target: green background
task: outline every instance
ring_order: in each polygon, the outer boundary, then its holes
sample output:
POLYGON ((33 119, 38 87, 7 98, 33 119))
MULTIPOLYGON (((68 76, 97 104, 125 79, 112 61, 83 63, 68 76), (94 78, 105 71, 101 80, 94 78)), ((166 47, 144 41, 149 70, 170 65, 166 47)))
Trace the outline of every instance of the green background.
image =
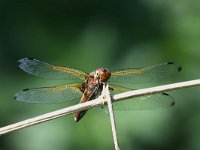
MULTIPOLYGON (((17 102, 13 100, 13 95, 18 91, 25 88, 55 85, 56 82, 40 79, 25 73, 18 68, 16 64, 17 60, 26 57, 32 57, 53 64, 77 68, 84 71, 89 72, 97 67, 105 67, 114 69, 132 67, 142 67, 169 61, 175 61, 182 65, 183 69, 181 73, 166 83, 170 83, 200 78, 200 72, 199 66, 200 58, 200 0, 183 0, 179 1, 169 0, 128 0, 124 1, 106 0, 89 0, 81 1, 75 0, 41 1, 37 0, 23 1, 0 0, 0 7, 0 123, 1 127, 58 109, 66 107, 68 104, 48 105, 33 105, 17 102)), ((116 119, 121 150, 166 150, 170 149, 179 150, 195 150, 200 149, 200 96, 199 87, 194 88, 186 89, 170 92, 176 99, 176 104, 173 108, 162 110, 128 111, 116 112, 116 119)), ((88 112, 86 116, 78 123, 73 122, 73 115, 64 117, 0 136, 0 150, 65 150, 69 149, 106 150, 114 149, 111 128, 109 118, 101 109, 93 109, 88 112)))

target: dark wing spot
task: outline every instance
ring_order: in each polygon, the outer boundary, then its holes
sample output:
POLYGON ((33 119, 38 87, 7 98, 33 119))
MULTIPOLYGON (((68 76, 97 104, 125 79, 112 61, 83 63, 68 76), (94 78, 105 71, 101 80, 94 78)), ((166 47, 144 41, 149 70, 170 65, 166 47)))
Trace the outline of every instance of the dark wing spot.
POLYGON ((169 96, 169 94, 167 93, 161 93, 164 95, 169 96))
POLYGON ((17 98, 18 97, 14 96, 13 99, 16 100, 17 98))
MULTIPOLYGON (((170 106, 174 106, 175 105, 175 101, 171 102, 170 106)), ((163 95, 168 96, 170 95, 167 93, 162 93, 163 95)))
MULTIPOLYGON (((181 65, 180 68, 179 66, 177 70, 179 73, 182 69, 181 65)), ((171 64, 171 65, 175 63, 173 62, 169 62, 166 64, 171 64)))
POLYGON ((28 89, 24 89, 21 91, 28 91, 30 89, 26 88, 28 89))
POLYGON ((20 66, 21 65, 21 61, 19 61, 21 60, 17 61, 17 65, 20 66))
POLYGON ((168 62, 168 64, 174 64, 174 62, 168 62))
POLYGON ((31 58, 27 58, 30 60, 34 60, 34 58, 30 57, 31 58))
POLYGON ((182 69, 182 67, 179 67, 178 70, 179 73, 182 69))
POLYGON ((172 102, 170 106, 174 106, 175 104, 175 102, 172 102))

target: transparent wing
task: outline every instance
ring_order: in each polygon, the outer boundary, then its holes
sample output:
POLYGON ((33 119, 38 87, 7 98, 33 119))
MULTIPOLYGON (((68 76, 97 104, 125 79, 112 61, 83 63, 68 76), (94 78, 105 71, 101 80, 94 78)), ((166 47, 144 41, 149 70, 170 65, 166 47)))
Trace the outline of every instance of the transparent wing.
POLYGON ((23 58, 18 61, 18 65, 21 69, 30 74, 40 77, 48 79, 67 79, 71 80, 80 81, 84 80, 85 78, 88 74, 79 70, 78 70, 71 68, 56 66, 49 64, 45 62, 40 61, 36 59, 28 58, 23 58))
POLYGON ((110 77, 109 83, 119 85, 125 86, 130 84, 134 86, 134 84, 142 84, 154 82, 158 82, 173 76, 174 75, 178 72, 181 71, 181 66, 173 62, 167 62, 169 63, 165 63, 148 67, 142 68, 129 69, 125 69, 114 72, 112 72, 111 79, 110 77))
POLYGON ((133 89, 124 87, 116 85, 110 84, 109 85, 109 90, 110 90, 112 94, 121 93, 119 92, 124 92, 132 90, 135 90, 133 89))
POLYGON ((22 90, 15 94, 14 99, 18 101, 30 103, 60 103, 69 101, 77 98, 81 98, 82 94, 81 90, 81 84, 68 84, 70 85, 65 85, 50 87, 37 88, 27 89, 22 90))
POLYGON ((116 110, 145 110, 160 109, 167 108, 175 105, 175 99, 170 95, 166 93, 160 93, 162 94, 157 94, 135 98, 125 100, 113 103, 113 109, 116 110))
MULTIPOLYGON (((167 108, 172 106, 175 104, 175 100, 172 96, 167 93, 159 93, 161 94, 156 94, 145 96, 134 98, 132 98, 125 100, 113 103, 113 109, 118 110, 147 110, 152 109, 167 108)), ((124 92, 128 91, 133 90, 133 89, 122 87, 110 84, 109 87, 111 91, 111 93, 115 94, 120 92, 124 92)))

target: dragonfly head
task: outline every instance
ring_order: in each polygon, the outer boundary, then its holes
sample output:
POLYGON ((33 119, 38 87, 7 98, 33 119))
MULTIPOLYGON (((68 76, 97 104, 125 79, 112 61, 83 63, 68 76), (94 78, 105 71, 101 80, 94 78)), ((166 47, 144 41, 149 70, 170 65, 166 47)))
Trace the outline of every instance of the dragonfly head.
POLYGON ((107 82, 111 75, 111 73, 108 69, 104 68, 97 68, 94 73, 94 80, 96 80, 96 81, 101 83, 106 82, 107 82))

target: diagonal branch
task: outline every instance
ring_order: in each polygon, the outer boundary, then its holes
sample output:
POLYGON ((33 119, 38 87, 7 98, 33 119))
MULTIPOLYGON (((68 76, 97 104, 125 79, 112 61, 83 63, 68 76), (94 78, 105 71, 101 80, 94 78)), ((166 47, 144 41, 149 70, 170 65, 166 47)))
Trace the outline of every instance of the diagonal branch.
MULTIPOLYGON (((99 98, 97 98, 97 99, 83 103, 79 104, 69 107, 52 112, 29 119, 13 124, 0 128, 0 135, 1 135, 17 130, 30 126, 44 122, 50 120, 74 113, 74 112, 82 110, 87 109, 94 107, 102 106, 104 105, 103 101, 99 98)), ((119 94, 113 95, 112 99, 114 103, 115 102, 129 98, 137 97, 147 95, 169 91, 179 89, 197 86, 200 86, 200 79, 196 79, 198 80, 193 80, 189 81, 176 83, 172 84, 165 85, 149 88, 142 89, 130 91, 119 94)))

